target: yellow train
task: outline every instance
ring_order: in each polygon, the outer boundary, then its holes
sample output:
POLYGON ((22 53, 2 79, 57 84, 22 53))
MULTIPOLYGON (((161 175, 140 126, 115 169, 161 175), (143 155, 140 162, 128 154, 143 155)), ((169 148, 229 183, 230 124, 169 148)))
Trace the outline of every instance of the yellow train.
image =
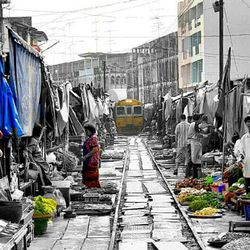
POLYGON ((118 101, 115 105, 114 116, 118 134, 127 134, 125 135, 132 134, 137 134, 142 131, 144 124, 143 103, 137 100, 131 99, 123 99, 125 100, 118 101))

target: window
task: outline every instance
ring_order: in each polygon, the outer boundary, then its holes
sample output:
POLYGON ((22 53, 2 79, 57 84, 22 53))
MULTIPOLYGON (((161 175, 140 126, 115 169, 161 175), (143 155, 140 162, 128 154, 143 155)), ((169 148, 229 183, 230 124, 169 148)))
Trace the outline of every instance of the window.
POLYGON ((132 107, 127 107, 127 115, 131 115, 132 113, 132 107))
POLYGON ((138 106, 136 107, 134 107, 134 115, 141 115, 142 113, 142 107, 138 106))
POLYGON ((187 58, 186 53, 185 43, 185 39, 186 38, 182 39, 182 47, 183 59, 186 59, 187 58))
POLYGON ((194 7, 190 9, 189 12, 189 30, 193 29, 192 28, 192 20, 196 19, 196 8, 194 7))
POLYGON ((199 60, 193 63, 192 64, 192 83, 198 83, 202 81, 202 77, 203 65, 202 66, 203 62, 202 60, 199 60))
POLYGON ((203 2, 199 3, 196 7, 196 19, 199 19, 203 13, 203 2))
POLYGON ((183 58, 184 60, 187 59, 187 55, 189 47, 190 39, 190 37, 187 37, 183 39, 182 42, 182 46, 183 58))
POLYGON ((199 45, 201 42, 201 33, 200 31, 194 34, 190 37, 190 56, 193 56, 193 46, 195 49, 195 55, 199 54, 199 45))
POLYGON ((121 116, 125 115, 125 108, 123 107, 118 107, 117 106, 116 111, 117 116, 121 116))

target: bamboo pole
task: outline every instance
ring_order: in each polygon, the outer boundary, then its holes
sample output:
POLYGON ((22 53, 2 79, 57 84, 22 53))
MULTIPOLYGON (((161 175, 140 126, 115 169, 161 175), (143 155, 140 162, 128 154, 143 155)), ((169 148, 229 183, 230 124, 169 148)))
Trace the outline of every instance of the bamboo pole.
POLYGON ((225 163, 225 148, 227 140, 227 121, 228 105, 228 92, 226 92, 224 97, 225 103, 225 107, 223 117, 223 150, 222 167, 222 180, 223 178, 224 169, 225 163))

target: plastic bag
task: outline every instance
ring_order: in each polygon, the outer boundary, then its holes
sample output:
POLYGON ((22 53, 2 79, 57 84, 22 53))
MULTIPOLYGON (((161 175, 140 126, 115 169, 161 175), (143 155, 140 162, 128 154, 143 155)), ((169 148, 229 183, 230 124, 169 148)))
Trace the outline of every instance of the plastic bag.
POLYGON ((66 202, 64 197, 63 196, 63 195, 60 190, 56 189, 55 190, 53 193, 54 194, 56 199, 57 205, 63 209, 67 208, 66 207, 66 202))

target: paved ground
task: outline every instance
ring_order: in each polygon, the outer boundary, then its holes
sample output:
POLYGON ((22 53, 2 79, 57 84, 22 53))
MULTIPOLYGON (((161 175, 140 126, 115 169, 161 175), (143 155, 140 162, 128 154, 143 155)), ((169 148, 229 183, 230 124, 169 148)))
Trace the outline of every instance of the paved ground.
MULTIPOLYGON (((154 168, 146 149, 140 138, 130 138, 129 151, 130 149, 130 160, 126 180, 126 194, 120 218, 121 231, 119 245, 120 250, 134 249, 139 250, 149 249, 148 245, 153 244, 159 249, 174 249, 178 250, 187 249, 197 249, 181 243, 187 240, 186 235, 183 231, 184 229, 174 206, 172 206, 172 198, 165 188, 160 177, 154 168)), ((59 250, 63 249, 72 250, 81 250, 108 249, 110 238, 110 216, 88 216, 78 216, 74 219, 63 219, 63 217, 58 217, 49 225, 47 233, 40 237, 36 237, 33 241, 29 249, 34 250, 59 250)), ((213 249, 207 245, 207 239, 220 233, 228 231, 229 225, 229 221, 242 221, 246 220, 235 213, 228 211, 222 218, 214 219, 190 219, 194 229, 197 232, 207 249, 213 249)), ((101 175, 102 180, 110 180, 119 183, 121 179, 122 160, 115 162, 105 162, 102 164, 101 175)), ((174 188, 176 181, 184 177, 184 171, 181 166, 178 176, 173 176, 173 172, 174 164, 168 164, 160 160, 161 168, 171 187, 174 188)), ((124 148, 125 144, 120 143, 116 148, 124 148)), ((182 207, 183 211, 187 208, 182 207)))
MULTIPOLYGON (((61 216, 54 219, 52 223, 48 225, 47 231, 44 235, 37 237, 33 240, 29 249, 32 250, 65 250, 63 249, 72 250, 78 250, 82 249, 87 250, 97 250, 108 249, 110 238, 110 216, 89 216, 85 215, 83 216, 79 215, 73 219, 65 219, 61 216)), ((109 181, 117 184, 119 189, 119 187, 122 175, 123 164, 123 160, 113 160, 115 161, 105 162, 107 161, 102 162, 100 172, 100 181, 109 181)), ((109 149, 125 149, 127 144, 127 140, 119 139, 113 147, 109 147, 109 149)))
MULTIPOLYGON (((229 228, 229 222, 232 221, 245 221, 245 218, 242 217, 237 213, 230 210, 226 210, 225 215, 222 216, 224 217, 213 219, 202 219, 190 218, 190 220, 192 224, 193 229, 197 232, 203 243, 206 249, 210 250, 211 249, 219 249, 208 246, 207 240, 211 237, 213 237, 220 234, 221 233, 228 232, 229 228)), ((184 173, 185 171, 183 167, 184 166, 180 166, 178 176, 174 176, 173 174, 174 164, 164 164, 164 161, 159 160, 158 162, 161 163, 161 169, 163 172, 165 177, 168 181, 173 190, 174 186, 175 188, 175 184, 179 179, 183 179, 185 175, 184 173)), ((202 170, 208 173, 214 171, 211 167, 205 170, 205 169, 202 170)), ((184 206, 182 208, 184 211, 188 208, 184 206)), ((161 146, 159 143, 159 147, 161 146)), ((157 143, 156 140, 155 143, 157 143)), ((156 145, 158 144, 153 144, 156 145)))

